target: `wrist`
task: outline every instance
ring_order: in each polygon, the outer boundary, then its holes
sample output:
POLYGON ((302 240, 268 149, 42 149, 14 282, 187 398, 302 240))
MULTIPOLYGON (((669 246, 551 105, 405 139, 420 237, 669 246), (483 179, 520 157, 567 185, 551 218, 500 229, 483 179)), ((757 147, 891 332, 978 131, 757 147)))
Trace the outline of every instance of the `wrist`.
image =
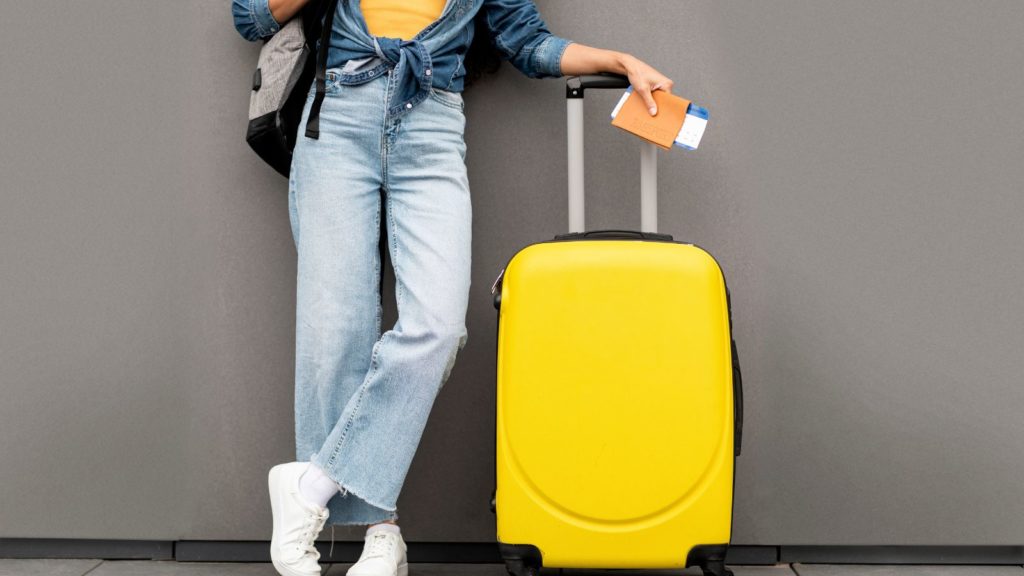
POLYGON ((619 52, 613 52, 612 59, 614 68, 612 72, 623 75, 628 75, 635 59, 633 56, 627 53, 619 52))

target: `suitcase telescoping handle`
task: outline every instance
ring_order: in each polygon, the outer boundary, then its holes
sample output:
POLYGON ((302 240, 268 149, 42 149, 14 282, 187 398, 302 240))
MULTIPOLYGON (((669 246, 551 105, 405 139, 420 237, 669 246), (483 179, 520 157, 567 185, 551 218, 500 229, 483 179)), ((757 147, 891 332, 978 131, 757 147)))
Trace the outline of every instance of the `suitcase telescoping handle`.
MULTIPOLYGON (((585 231, 584 214, 584 136, 583 103, 586 89, 624 89, 630 86, 628 78, 622 75, 602 73, 593 75, 574 76, 567 79, 568 159, 569 233, 577 233, 585 231)), ((653 233, 657 231, 657 146, 651 142, 643 141, 641 145, 641 232, 653 233)))

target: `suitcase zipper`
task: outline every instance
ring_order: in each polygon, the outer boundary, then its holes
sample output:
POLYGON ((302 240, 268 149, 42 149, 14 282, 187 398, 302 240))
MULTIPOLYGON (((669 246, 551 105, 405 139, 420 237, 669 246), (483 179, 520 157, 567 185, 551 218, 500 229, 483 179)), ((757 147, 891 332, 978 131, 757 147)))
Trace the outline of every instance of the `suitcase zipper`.
POLYGON ((501 300, 501 285, 505 269, 503 267, 491 288, 491 293, 493 296, 493 304, 496 310, 500 310, 501 300))
POLYGON ((493 284, 490 291, 493 296, 496 292, 500 287, 503 276, 505 269, 503 268, 500 272, 493 284))

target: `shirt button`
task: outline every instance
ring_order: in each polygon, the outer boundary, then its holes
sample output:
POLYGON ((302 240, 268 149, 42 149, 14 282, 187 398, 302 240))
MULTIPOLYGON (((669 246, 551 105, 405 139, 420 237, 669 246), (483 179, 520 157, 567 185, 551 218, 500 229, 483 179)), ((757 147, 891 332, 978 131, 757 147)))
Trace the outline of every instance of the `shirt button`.
POLYGON ((407 109, 410 109, 414 106, 410 103, 407 103, 406 106, 407 109))
POLYGON ((432 70, 430 69, 426 69, 425 71, 425 75, 430 76, 432 74, 432 70))

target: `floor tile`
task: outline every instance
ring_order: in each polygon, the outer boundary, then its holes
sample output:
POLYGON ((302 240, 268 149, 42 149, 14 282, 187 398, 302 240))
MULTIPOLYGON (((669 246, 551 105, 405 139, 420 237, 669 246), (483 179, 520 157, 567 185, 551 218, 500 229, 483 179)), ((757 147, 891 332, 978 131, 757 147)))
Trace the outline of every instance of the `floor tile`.
MULTIPOLYGON (((487 564, 477 564, 461 563, 457 564, 433 563, 411 563, 409 569, 410 576, 508 576, 504 565, 499 563, 487 564)), ((691 568, 687 570, 638 570, 620 569, 614 570, 592 569, 571 569, 543 568, 538 576, 701 576, 700 568, 691 568)), ((773 566, 729 566, 737 576, 793 576, 792 571, 786 565, 777 567, 773 566)), ((335 563, 325 576, 344 576, 351 563, 335 563)))
MULTIPOLYGON (((650 570, 564 570, 562 576, 701 576, 702 572, 699 567, 692 567, 685 570, 678 569, 674 570, 664 569, 650 570)), ((794 576, 794 573, 788 565, 769 566, 747 566, 727 565, 733 572, 735 576, 794 576)), ((557 572, 550 576, 558 576, 557 572)))
MULTIPOLYGON (((0 559, 0 576, 82 576, 87 573, 91 576, 278 576, 271 563, 196 562, 74 559, 0 559)), ((785 564, 773 566, 729 566, 736 576, 1024 576, 1024 568, 1017 566, 884 565, 848 565, 796 564, 791 567, 785 564)), ((410 565, 410 576, 507 576, 503 564, 470 564, 414 563, 410 565)), ((539 576, 700 576, 701 572, 696 568, 685 570, 601 570, 544 568, 539 576)), ((324 576, 344 576, 351 563, 324 564, 324 576)))
POLYGON ((328 570, 324 574, 324 576, 345 576, 346 572, 351 565, 351 563, 335 563, 330 566, 328 570))
MULTIPOLYGON (((507 576, 504 565, 496 563, 488 564, 460 563, 409 563, 409 576, 507 576)), ((324 576, 344 576, 351 563, 335 563, 324 576)))
POLYGON ((1024 568, 1017 566, 960 566, 938 565, 835 565, 813 564, 793 564, 794 569, 799 576, 1024 576, 1024 568))
MULTIPOLYGON (((558 569, 543 569, 540 576, 701 576, 702 573, 699 568, 693 567, 685 570, 677 569, 641 570, 620 569, 612 570, 588 570, 576 568, 570 569, 566 568, 559 573, 558 569)), ((794 572, 787 565, 771 566, 730 566, 729 568, 735 576, 795 576, 794 572)), ((493 576, 507 576, 504 574, 496 574, 493 576)))
POLYGON ((0 576, 80 576, 100 564, 103 560, 95 559, 0 559, 0 576))
POLYGON ((730 565, 729 568, 734 572, 734 576, 794 576, 795 573, 789 565, 785 564, 771 566, 734 566, 730 565))
MULTIPOLYGON (((87 576, 279 576, 271 563, 197 562, 119 560, 118 560, 107 560, 87 576)), ((325 573, 329 566, 322 566, 325 573)))
MULTIPOLYGON (((410 564, 410 576, 507 576, 503 564, 420 564, 410 564)), ((643 570, 621 569, 571 569, 543 568, 539 576, 702 576, 700 568, 693 567, 688 569, 649 569, 643 570)), ((795 576, 789 565, 767 566, 733 566, 729 566, 736 576, 795 576)), ((335 565, 336 571, 327 576, 343 576, 348 565, 335 565)))

